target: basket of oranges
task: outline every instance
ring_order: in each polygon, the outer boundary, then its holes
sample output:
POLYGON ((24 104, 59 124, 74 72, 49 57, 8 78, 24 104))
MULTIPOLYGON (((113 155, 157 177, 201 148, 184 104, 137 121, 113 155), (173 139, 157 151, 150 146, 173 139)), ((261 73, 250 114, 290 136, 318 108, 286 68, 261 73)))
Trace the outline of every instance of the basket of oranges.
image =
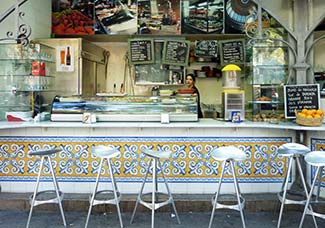
POLYGON ((321 126, 324 118, 324 114, 322 109, 302 109, 300 112, 296 111, 296 123, 300 125, 309 126, 321 126))

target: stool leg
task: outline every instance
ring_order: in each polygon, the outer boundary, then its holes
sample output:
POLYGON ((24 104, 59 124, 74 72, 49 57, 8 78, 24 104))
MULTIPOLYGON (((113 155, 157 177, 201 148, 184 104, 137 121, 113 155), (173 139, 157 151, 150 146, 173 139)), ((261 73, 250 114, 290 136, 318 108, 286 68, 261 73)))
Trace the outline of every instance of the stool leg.
POLYGON ((153 166, 152 171, 153 169, 152 173, 153 171, 152 178, 152 207, 151 224, 151 228, 154 228, 154 220, 155 208, 155 204, 156 196, 155 198, 156 194, 155 196, 157 189, 157 178, 156 173, 157 163, 156 159, 153 159, 153 166))
POLYGON ((122 219, 120 208, 119 202, 117 194, 117 187, 114 176, 113 171, 111 164, 111 159, 108 159, 108 163, 110 175, 111 177, 113 190, 114 196, 116 202, 117 212, 119 217, 120 227, 123 228, 123 224, 122 219))
POLYGON ((43 168, 44 157, 41 157, 40 165, 38 174, 37 179, 36 185, 34 191, 29 214, 27 223, 26 228, 29 228, 30 221, 32 216, 34 204, 35 204, 36 196, 36 195, 38 191, 40 180, 41 173, 43 168))
POLYGON ((238 183, 236 174, 234 166, 234 161, 232 160, 230 160, 230 165, 232 170, 234 183, 235 187, 235 189, 237 197, 238 204, 240 208, 240 213, 243 226, 243 228, 246 228, 244 216, 243 209, 241 206, 240 196, 240 192, 238 183))
POLYGON ((67 226, 66 223, 65 217, 63 209, 62 203, 60 199, 59 191, 60 191, 59 187, 54 170, 52 164, 50 156, 46 156, 48 160, 50 169, 52 174, 53 181, 56 193, 58 201, 59 207, 61 214, 64 226, 66 227, 67 226))
MULTIPOLYGON (((317 178, 317 177, 319 174, 321 167, 317 167, 316 174, 311 187, 306 203, 303 214, 301 220, 299 227, 299 228, 303 228, 302 227, 305 217, 306 213, 310 203, 311 198, 313 194, 313 192, 317 178)), ((317 228, 317 223, 316 226, 317 228)))
POLYGON ((283 191, 282 200, 280 210, 278 221, 277 228, 280 228, 283 212, 285 202, 286 198, 287 191, 288 185, 290 174, 292 168, 293 160, 293 156, 290 156, 289 158, 289 162, 288 169, 286 173, 284 181, 282 187, 281 191, 283 191))
POLYGON ((131 217, 130 224, 134 223, 133 222, 137 207, 141 198, 145 183, 147 179, 150 168, 152 163, 152 159, 150 159, 148 167, 146 171, 145 177, 142 183, 140 191, 137 197, 137 198, 133 212, 131 217))
POLYGON ((218 197, 220 192, 221 186, 224 176, 224 172, 225 166, 227 161, 224 161, 222 165, 221 177, 220 177, 218 185, 218 189, 215 195, 215 199, 213 205, 213 207, 210 220, 209 224, 209 228, 213 227, 212 226, 213 221, 214 217, 214 214, 216 209, 218 197))
POLYGON ((102 167, 104 162, 104 158, 101 158, 100 165, 99 163, 98 173, 96 179, 95 187, 94 188, 90 202, 89 208, 86 220, 85 227, 86 228, 87 228, 88 224, 92 209, 94 200, 95 200, 96 193, 98 188, 98 185, 101 173, 102 167))
MULTIPOLYGON (((168 185, 164 174, 162 170, 162 176, 167 190, 168 194, 172 201, 172 206, 176 217, 179 225, 180 224, 181 224, 176 208, 171 192, 168 185)), ((159 162, 160 167, 163 167, 160 161, 161 160, 158 160, 159 162)))
POLYGON ((319 201, 320 190, 322 181, 322 172, 324 167, 322 167, 318 177, 319 182, 318 180, 318 186, 316 198, 316 202, 319 201))
MULTIPOLYGON (((301 179, 304 189, 306 197, 307 199, 308 197, 308 191, 306 183, 303 172, 301 166, 301 164, 298 156, 296 160, 297 162, 298 170, 300 174, 301 179)), ((315 217, 313 213, 312 215, 313 220, 314 222, 316 228, 317 226, 317 222, 315 217)), ((309 204, 309 209, 312 213, 313 211, 311 204, 310 206, 309 204)))

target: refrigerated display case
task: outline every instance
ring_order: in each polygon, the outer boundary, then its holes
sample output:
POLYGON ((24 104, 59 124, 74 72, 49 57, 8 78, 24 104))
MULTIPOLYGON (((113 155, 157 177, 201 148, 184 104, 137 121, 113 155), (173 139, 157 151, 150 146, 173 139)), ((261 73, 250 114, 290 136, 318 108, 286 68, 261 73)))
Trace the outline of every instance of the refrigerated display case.
POLYGON ((31 42, 29 45, 25 46, 15 43, 4 43, 0 44, 0 116, 0 120, 10 119, 11 120, 29 120, 40 112, 49 111, 51 102, 54 96, 53 91, 55 80, 55 52, 53 48, 39 43, 31 42))
POLYGON ((171 122, 178 122, 197 121, 198 119, 197 109, 198 109, 196 96, 187 95, 169 96, 123 96, 123 94, 119 95, 111 96, 104 94, 100 94, 100 96, 88 97, 64 97, 56 96, 52 102, 51 115, 51 121, 82 121, 84 113, 96 114, 96 121, 138 121, 142 122, 151 121, 161 121, 162 114, 168 115, 171 122))

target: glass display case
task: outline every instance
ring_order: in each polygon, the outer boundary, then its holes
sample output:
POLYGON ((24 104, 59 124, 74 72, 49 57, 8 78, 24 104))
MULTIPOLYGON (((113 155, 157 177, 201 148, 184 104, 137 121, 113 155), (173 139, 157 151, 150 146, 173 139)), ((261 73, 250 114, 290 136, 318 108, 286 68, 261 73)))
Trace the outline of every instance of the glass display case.
POLYGON ((283 86, 286 82, 288 73, 288 47, 277 45, 273 43, 266 42, 264 43, 255 44, 252 49, 252 89, 252 102, 253 121, 266 121, 272 119, 282 119, 284 116, 284 105, 283 86))
POLYGON ((47 95, 42 92, 51 91, 54 85, 55 76, 55 49, 38 43, 31 43, 25 47, 19 44, 13 43, 2 43, 0 46, 0 108, 0 120, 6 119, 7 114, 18 115, 20 114, 26 118, 31 118, 40 112, 46 110, 46 106, 50 107, 49 105, 54 95, 47 95))
POLYGON ((56 96, 52 102, 51 113, 51 121, 83 121, 83 113, 90 113, 96 115, 96 121, 138 121, 142 122, 147 121, 161 121, 162 114, 168 115, 171 122, 179 122, 196 121, 198 120, 197 109, 198 109, 196 96, 189 95, 167 96, 104 96, 86 97, 62 97, 56 96))

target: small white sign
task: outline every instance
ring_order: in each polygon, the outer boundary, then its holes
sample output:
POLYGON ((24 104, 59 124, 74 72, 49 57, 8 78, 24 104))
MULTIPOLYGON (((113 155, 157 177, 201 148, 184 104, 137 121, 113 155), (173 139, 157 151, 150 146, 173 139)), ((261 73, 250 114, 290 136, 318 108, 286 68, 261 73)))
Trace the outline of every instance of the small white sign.
POLYGON ((95 123, 97 122, 96 118, 96 114, 90 113, 83 113, 82 122, 88 124, 95 123))
POLYGON ((170 122, 169 115, 168 113, 161 113, 161 123, 166 124, 168 124, 170 122))
POLYGON ((74 70, 74 50, 72 46, 60 46, 56 48, 56 70, 59 72, 73 72, 74 70))

